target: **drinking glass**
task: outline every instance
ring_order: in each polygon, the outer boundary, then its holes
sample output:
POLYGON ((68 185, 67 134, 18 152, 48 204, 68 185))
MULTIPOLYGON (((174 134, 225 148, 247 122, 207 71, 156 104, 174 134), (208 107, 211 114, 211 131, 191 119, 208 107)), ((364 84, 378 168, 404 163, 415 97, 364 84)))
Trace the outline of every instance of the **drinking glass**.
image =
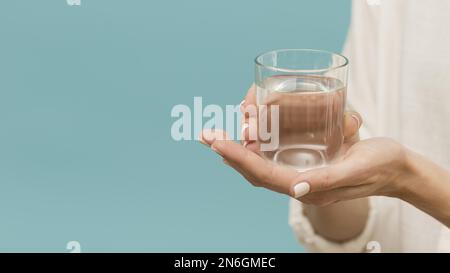
POLYGON ((261 152, 267 158, 279 164, 289 166, 301 171, 324 166, 331 163, 338 158, 340 149, 344 139, 343 130, 344 113, 346 101, 346 95, 348 62, 347 58, 339 54, 322 50, 304 49, 282 49, 260 54, 255 60, 255 78, 257 103, 259 110, 258 123, 258 137, 262 147, 261 152), (261 137, 261 130, 264 126, 272 135, 270 140, 261 137), (273 140, 273 135, 278 138, 275 145, 263 145, 273 140), (277 113, 274 117, 275 108, 277 113))

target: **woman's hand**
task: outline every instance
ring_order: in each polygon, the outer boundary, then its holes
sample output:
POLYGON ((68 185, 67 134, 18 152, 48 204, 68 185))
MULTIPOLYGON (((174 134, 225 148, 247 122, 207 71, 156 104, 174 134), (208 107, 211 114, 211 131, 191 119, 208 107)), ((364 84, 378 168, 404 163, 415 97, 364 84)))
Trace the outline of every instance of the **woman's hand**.
POLYGON ((264 187, 277 192, 283 193, 298 199, 304 203, 322 206, 345 200, 349 200, 374 195, 399 196, 406 180, 410 173, 407 167, 405 149, 399 144, 389 139, 383 138, 375 138, 355 143, 348 149, 340 160, 328 166, 300 173, 296 170, 275 164, 263 158, 231 140, 215 140, 213 135, 223 134, 219 131, 213 132, 205 130, 203 141, 224 158, 225 162, 243 175, 249 182, 258 187, 264 187))
MULTIPOLYGON (((358 142, 358 129, 361 124, 361 120, 358 114, 353 112, 346 112, 344 120, 344 128, 345 142, 342 148, 342 156, 334 163, 328 166, 303 172, 299 172, 293 169, 273 163, 260 156, 258 142, 249 140, 248 135, 248 126, 243 126, 244 141, 242 146, 228 138, 224 131, 203 131, 200 137, 200 141, 222 156, 225 162, 239 172, 254 186, 262 187, 291 196, 305 203, 322 206, 345 200, 350 200, 368 196, 379 195, 397 197, 412 204, 433 216, 450 227, 450 173, 427 159, 409 150, 393 140, 386 138, 374 138, 358 142)), ((255 104, 255 89, 251 87, 242 107, 255 104)), ((250 124, 255 117, 245 116, 242 124, 250 124)))
MULTIPOLYGON (((257 124, 255 116, 243 116, 243 145, 238 144, 229 139, 223 131, 203 131, 201 138, 203 143, 210 146, 215 151, 224 157, 224 162, 237 170, 252 184, 259 187, 263 187, 298 198, 304 202, 319 205, 324 205, 343 200, 352 199, 378 193, 383 190, 389 192, 388 188, 382 187, 389 181, 388 177, 381 177, 375 168, 383 166, 372 166, 365 162, 383 165, 384 161, 389 166, 395 166, 390 163, 401 160, 401 151, 396 154, 399 158, 394 158, 393 146, 401 150, 400 145, 385 139, 381 139, 362 142, 355 144, 358 140, 358 129, 362 122, 360 116, 354 112, 345 112, 344 127, 345 142, 342 147, 344 155, 341 160, 330 166, 301 173, 293 169, 275 164, 261 157, 259 153, 259 142, 250 140, 248 127, 244 124, 257 124), (366 177, 370 168, 374 176, 380 177, 380 183, 374 183, 373 178, 366 177), (390 160, 386 154, 393 156, 390 160)), ((255 104, 255 88, 251 87, 241 108, 255 104)))

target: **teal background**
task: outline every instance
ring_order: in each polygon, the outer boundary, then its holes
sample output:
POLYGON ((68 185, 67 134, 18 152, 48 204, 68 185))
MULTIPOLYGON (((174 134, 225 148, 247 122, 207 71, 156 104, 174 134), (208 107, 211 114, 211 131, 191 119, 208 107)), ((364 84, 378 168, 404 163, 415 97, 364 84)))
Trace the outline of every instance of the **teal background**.
POLYGON ((80 7, 69 7, 64 0, 4 0, 0 6, 0 251, 33 252, 66 252, 66 242, 73 240, 80 241, 83 252, 194 252, 224 251, 237 252, 302 252, 287 224, 287 198, 262 189, 253 188, 241 177, 222 163, 220 158, 198 142, 173 142, 170 133, 172 107, 177 104, 193 105, 193 96, 202 96, 204 104, 239 104, 253 78, 253 58, 262 51, 279 48, 319 48, 340 52, 349 22, 350 0, 301 0, 216 1, 212 0, 168 1, 83 0, 80 7))

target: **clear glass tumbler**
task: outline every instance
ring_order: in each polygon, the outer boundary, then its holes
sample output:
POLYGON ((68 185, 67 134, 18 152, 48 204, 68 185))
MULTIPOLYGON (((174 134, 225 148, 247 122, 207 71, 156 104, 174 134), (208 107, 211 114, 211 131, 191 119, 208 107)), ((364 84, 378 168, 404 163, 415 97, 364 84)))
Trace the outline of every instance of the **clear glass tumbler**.
MULTIPOLYGON (((263 120, 269 124, 266 128, 277 129, 278 137, 277 145, 269 150, 262 150, 263 155, 279 164, 286 165, 302 171, 327 165, 337 158, 344 138, 343 133, 343 125, 346 96, 348 62, 347 58, 339 54, 321 50, 303 49, 283 49, 260 54, 255 60, 255 81, 257 92, 257 105, 261 109, 263 105, 266 110, 264 118, 260 118, 263 112, 259 111, 259 121, 263 120), (278 118, 277 122, 269 113, 273 107, 277 105, 278 118)), ((262 144, 267 140, 259 138, 262 144)))

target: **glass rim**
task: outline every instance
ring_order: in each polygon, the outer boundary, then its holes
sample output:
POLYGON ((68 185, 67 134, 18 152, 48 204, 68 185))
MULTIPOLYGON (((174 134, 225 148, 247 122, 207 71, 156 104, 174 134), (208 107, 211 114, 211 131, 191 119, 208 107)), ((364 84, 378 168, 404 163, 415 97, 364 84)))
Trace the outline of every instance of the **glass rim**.
POLYGON ((292 48, 290 49, 278 49, 264 52, 256 56, 254 60, 256 65, 267 69, 280 72, 297 73, 319 73, 326 72, 334 70, 345 67, 349 64, 348 58, 341 54, 330 51, 318 49, 296 49, 292 48), (323 53, 328 54, 331 56, 337 56, 343 59, 345 63, 335 66, 331 66, 327 68, 317 69, 292 69, 273 66, 262 64, 258 59, 263 56, 267 54, 283 52, 287 52, 290 51, 297 51, 306 52, 323 53))

